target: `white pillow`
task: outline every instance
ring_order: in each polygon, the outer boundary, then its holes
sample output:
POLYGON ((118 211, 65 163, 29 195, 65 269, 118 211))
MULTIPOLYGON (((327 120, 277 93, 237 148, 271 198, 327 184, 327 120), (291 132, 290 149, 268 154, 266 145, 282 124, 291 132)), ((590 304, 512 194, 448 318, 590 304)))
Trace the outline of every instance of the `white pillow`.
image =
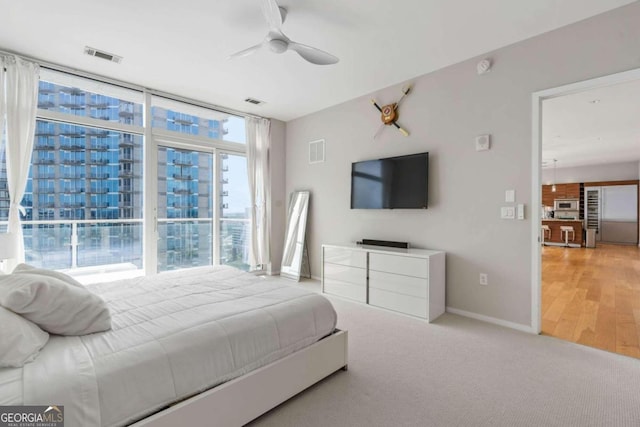
POLYGON ((64 282, 76 287, 85 288, 82 284, 73 278, 63 273, 56 271, 45 269, 37 268, 33 266, 23 263, 16 266, 11 274, 38 274, 56 278, 64 282))
POLYGON ((42 347, 46 344, 49 338, 49 334, 41 330, 38 326, 26 319, 0 306, 0 368, 15 367, 21 367, 26 363, 33 361, 37 356, 42 347))
POLYGON ((72 286, 56 278, 45 275, 23 273, 0 276, 0 305, 34 322, 44 330, 50 333, 62 335, 82 335, 111 329, 111 318, 107 305, 102 299, 85 288, 72 286))

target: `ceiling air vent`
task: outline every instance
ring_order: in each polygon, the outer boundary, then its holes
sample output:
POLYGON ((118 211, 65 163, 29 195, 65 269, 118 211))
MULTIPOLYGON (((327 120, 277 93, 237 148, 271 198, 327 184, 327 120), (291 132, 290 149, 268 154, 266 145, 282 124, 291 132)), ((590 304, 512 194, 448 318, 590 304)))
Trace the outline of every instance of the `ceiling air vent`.
POLYGON ((250 103, 256 105, 261 105, 265 103, 266 102, 257 99, 251 98, 247 98, 246 97, 245 102, 250 103))
POLYGON ((325 162, 325 143, 324 139, 315 141, 309 142, 309 164, 320 163, 325 162))
POLYGON ((86 46, 83 52, 88 55, 114 62, 120 64, 123 58, 120 56, 109 53, 102 51, 86 46))

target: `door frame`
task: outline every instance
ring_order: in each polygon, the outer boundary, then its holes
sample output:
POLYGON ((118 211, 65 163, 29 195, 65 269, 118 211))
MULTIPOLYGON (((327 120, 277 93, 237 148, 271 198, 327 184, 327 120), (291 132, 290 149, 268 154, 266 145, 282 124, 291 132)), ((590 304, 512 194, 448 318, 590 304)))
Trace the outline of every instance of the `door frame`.
POLYGON ((554 98, 612 85, 626 83, 631 81, 640 80, 640 68, 604 76, 544 90, 532 93, 532 143, 531 162, 532 170, 531 207, 531 231, 532 253, 531 264, 532 268, 531 289, 531 330, 537 334, 541 334, 542 312, 541 301, 542 285, 540 231, 541 217, 541 199, 542 121, 542 101, 554 98))

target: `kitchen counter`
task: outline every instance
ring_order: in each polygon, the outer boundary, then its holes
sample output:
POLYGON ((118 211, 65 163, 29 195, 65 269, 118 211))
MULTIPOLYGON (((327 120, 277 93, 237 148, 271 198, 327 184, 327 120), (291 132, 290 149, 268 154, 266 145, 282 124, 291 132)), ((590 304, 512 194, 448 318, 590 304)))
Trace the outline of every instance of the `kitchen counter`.
POLYGON ((559 245, 564 246, 564 241, 562 237, 560 226, 573 226, 575 234, 573 241, 571 238, 571 232, 569 235, 569 245, 575 247, 582 247, 583 241, 583 220, 571 220, 554 218, 552 219, 542 219, 542 225, 548 225, 551 231, 551 238, 549 238, 549 232, 545 232, 545 244, 557 246, 559 245))

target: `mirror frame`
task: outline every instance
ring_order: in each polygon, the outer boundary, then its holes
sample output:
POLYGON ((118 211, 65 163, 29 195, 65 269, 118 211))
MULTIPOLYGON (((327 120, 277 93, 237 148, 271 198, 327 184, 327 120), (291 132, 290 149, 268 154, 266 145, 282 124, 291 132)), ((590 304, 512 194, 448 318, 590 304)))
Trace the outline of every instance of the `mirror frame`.
POLYGON ((310 191, 293 191, 290 196, 284 244, 280 275, 284 277, 299 281, 304 258, 308 256, 306 246, 306 229, 310 197, 310 191))

